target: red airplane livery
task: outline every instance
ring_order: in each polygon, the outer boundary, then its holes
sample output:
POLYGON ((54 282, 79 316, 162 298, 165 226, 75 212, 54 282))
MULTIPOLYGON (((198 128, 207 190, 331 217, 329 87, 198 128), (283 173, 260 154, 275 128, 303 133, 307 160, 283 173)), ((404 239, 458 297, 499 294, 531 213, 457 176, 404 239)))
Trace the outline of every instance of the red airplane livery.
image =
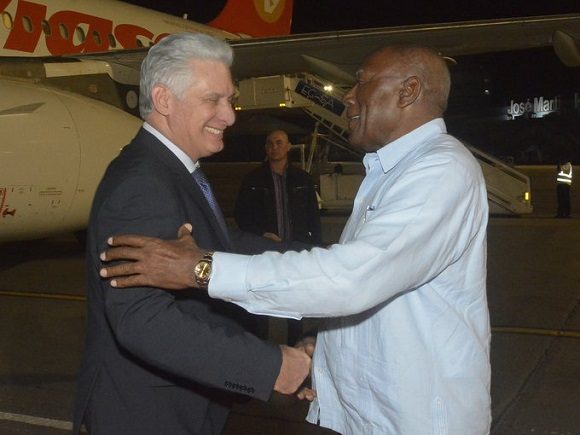
POLYGON ((169 15, 114 0, 52 0, 48 1, 0 0, 0 10, 2 17, 0 32, 1 54, 14 56, 29 55, 50 56, 100 52, 116 49, 132 49, 150 46, 168 34, 183 31, 202 32, 229 39, 238 39, 242 37, 256 37, 289 34, 292 12, 292 0, 263 0, 229 1, 217 17, 207 25, 196 23, 183 18, 169 15))

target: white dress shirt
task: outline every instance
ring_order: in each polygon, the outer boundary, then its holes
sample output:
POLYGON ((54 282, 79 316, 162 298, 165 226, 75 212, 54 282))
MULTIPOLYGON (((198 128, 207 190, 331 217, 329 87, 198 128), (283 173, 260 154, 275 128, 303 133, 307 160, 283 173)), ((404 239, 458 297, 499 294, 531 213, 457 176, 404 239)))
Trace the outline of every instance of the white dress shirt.
POLYGON ((209 288, 210 296, 235 302, 253 313, 292 317, 335 317, 325 320, 318 336, 314 358, 313 381, 318 397, 311 405, 307 420, 344 434, 468 435, 489 433, 490 427, 490 372, 489 353, 490 331, 486 292, 486 230, 488 215, 486 188, 479 164, 459 141, 447 134, 444 121, 436 118, 363 159, 367 173, 354 200, 354 209, 338 243, 327 249, 317 248, 304 252, 268 253, 252 257, 221 253, 214 254, 214 271, 209 288))

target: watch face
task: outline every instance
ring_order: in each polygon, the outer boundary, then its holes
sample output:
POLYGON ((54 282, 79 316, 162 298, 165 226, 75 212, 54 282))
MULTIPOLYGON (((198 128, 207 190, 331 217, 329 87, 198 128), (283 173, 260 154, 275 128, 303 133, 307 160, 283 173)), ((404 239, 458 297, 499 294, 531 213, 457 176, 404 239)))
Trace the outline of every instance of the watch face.
POLYGON ((207 252, 204 256, 195 266, 193 271, 194 275, 197 285, 203 288, 207 288, 211 277, 212 271, 212 258, 213 252, 207 252))
POLYGON ((204 281, 208 280, 211 274, 212 268, 211 264, 209 261, 205 260, 201 260, 195 267, 194 271, 196 276, 200 281, 204 281))

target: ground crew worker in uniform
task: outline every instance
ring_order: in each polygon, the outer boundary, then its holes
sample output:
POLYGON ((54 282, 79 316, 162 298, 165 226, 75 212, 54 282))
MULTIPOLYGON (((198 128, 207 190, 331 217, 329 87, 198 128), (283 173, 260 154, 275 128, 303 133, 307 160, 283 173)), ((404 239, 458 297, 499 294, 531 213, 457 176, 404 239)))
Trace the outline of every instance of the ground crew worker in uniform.
POLYGON ((570 217, 571 210, 570 199, 570 189, 572 182, 573 168, 571 163, 568 160, 567 162, 558 164, 557 185, 557 192, 558 208, 556 217, 561 218, 566 218, 570 217))

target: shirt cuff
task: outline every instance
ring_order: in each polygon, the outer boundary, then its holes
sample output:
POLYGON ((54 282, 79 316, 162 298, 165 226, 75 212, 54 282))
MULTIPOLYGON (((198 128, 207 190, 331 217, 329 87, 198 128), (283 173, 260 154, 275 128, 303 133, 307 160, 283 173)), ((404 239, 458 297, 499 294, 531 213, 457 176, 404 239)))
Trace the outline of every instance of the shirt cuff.
POLYGON ((246 282, 246 276, 249 262, 252 257, 248 255, 230 254, 221 252, 217 252, 213 254, 212 268, 213 272, 208 287, 208 293, 210 297, 227 301, 242 301, 246 300, 248 290, 246 282))

